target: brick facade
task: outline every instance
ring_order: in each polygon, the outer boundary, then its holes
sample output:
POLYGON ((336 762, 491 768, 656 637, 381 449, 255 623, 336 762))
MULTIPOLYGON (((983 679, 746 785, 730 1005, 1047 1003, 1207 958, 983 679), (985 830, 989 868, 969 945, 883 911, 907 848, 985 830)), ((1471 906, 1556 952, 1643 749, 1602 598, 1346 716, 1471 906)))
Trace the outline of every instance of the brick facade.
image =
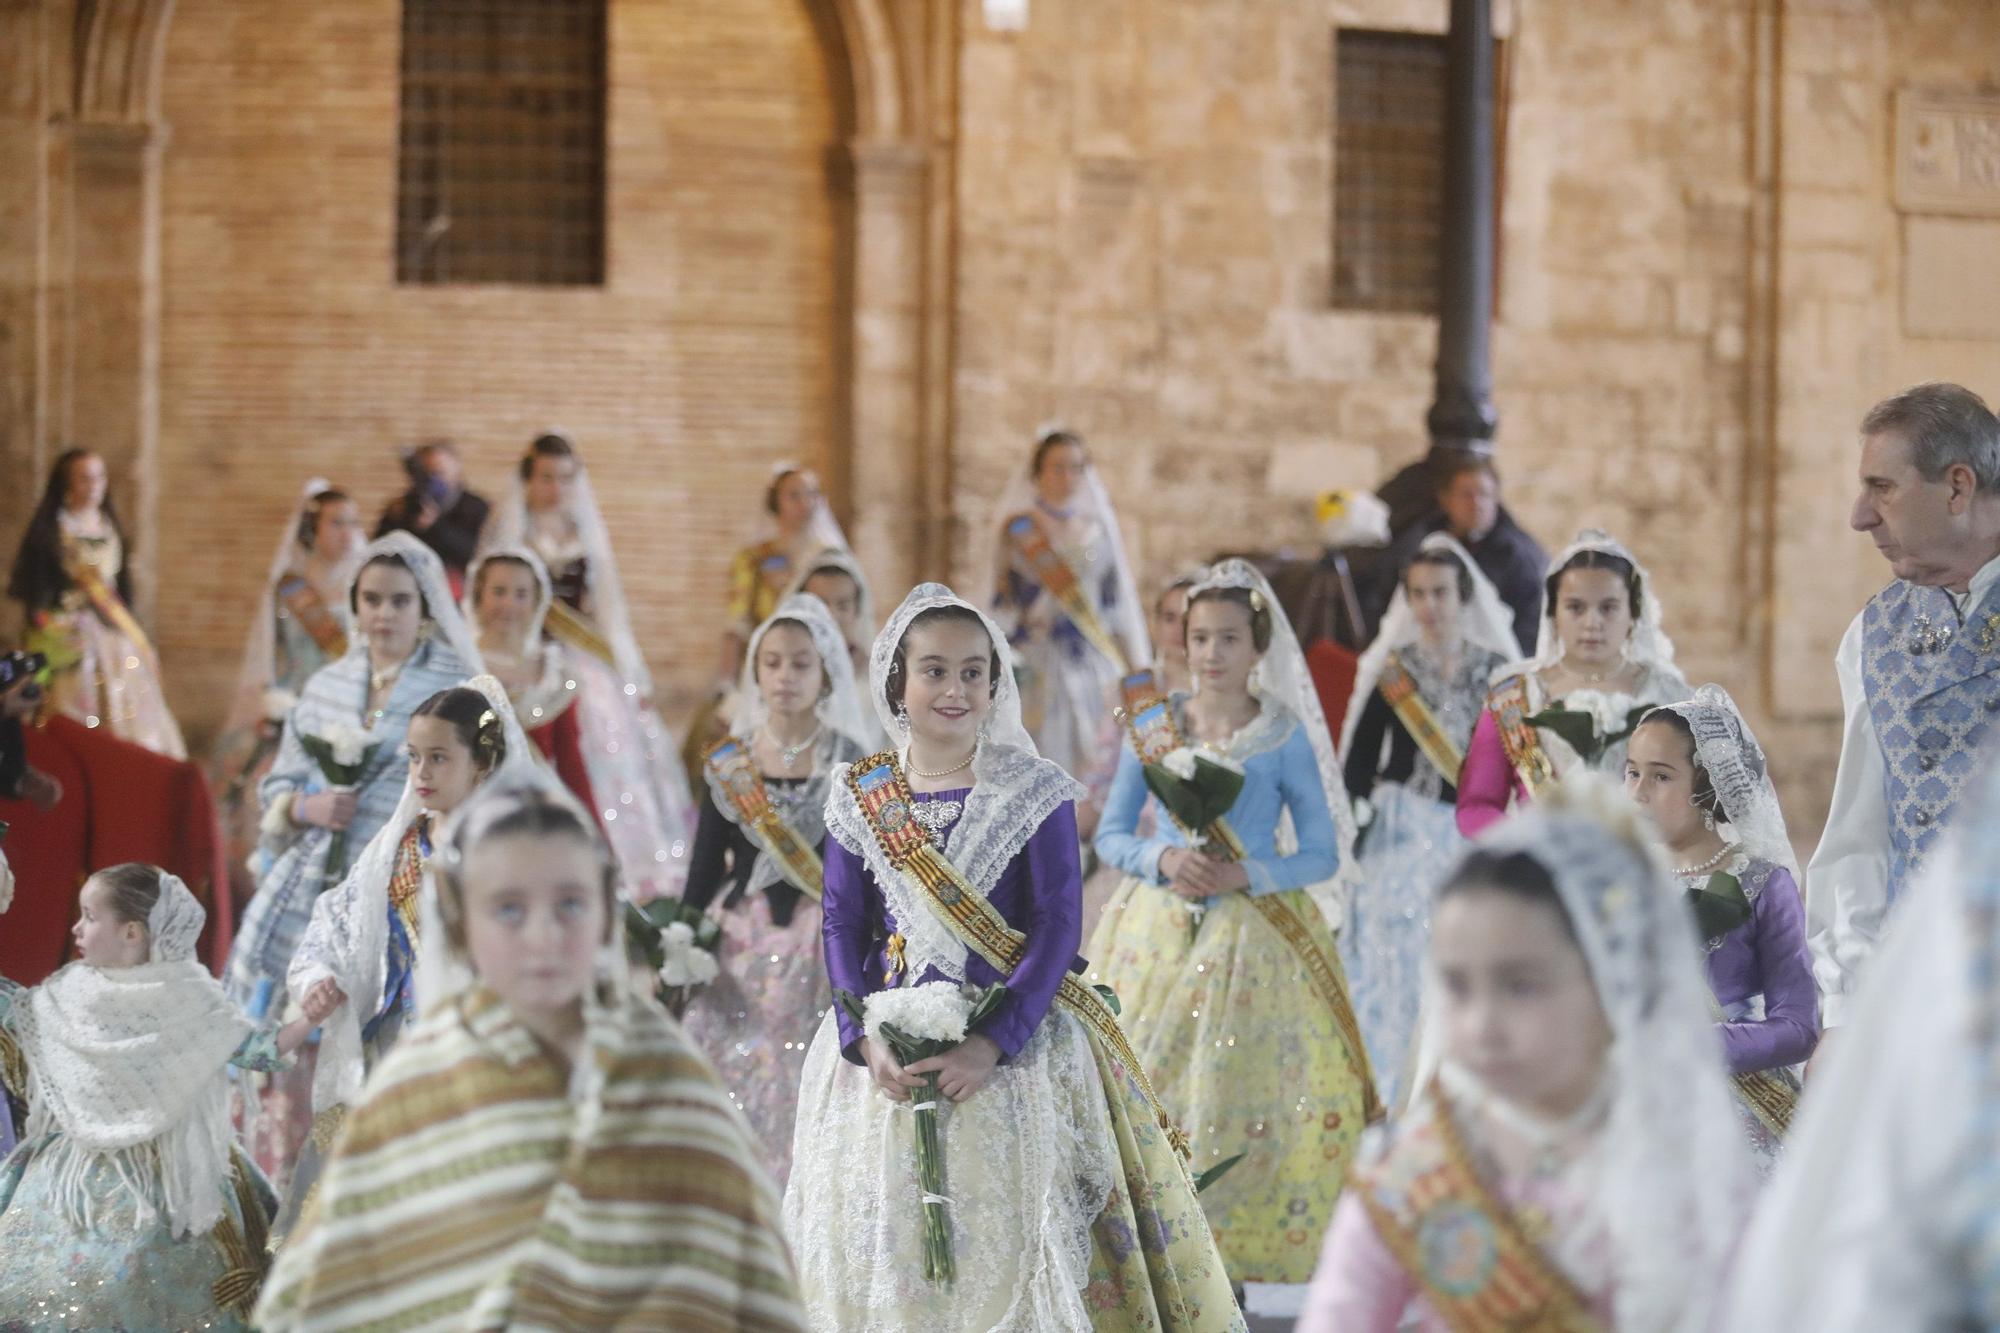
MULTIPOLYGON (((886 584, 970 567, 969 542, 1036 424, 1059 416, 1091 437, 1143 574, 1154 578, 1219 546, 1311 541, 1305 500, 1319 485, 1369 483, 1419 452, 1435 337, 1431 320, 1330 310, 1332 31, 1339 24, 1437 30, 1443 0, 1114 0, 1034 4, 1024 33, 986 31, 974 0, 765 0, 669 7, 629 0, 612 5, 610 284, 602 291, 395 289, 391 275, 396 7, 385 0, 275 7, 178 0, 169 27, 91 35, 60 0, 1 0, 0 158, 0 457, 33 469, 65 438, 105 438, 156 541, 173 614, 159 618, 172 698, 198 738, 214 724, 276 520, 307 471, 355 484, 372 507, 393 486, 390 445, 436 431, 459 437, 488 491, 528 433, 560 422, 595 463, 648 649, 683 700, 707 682, 727 554, 750 524, 768 462, 793 455, 824 461, 863 554, 886 584), (142 55, 81 67, 73 41, 142 55), (144 82, 146 41, 163 47, 157 80, 144 82)), ((1557 0, 1502 10, 1506 123, 1495 362, 1509 503, 1551 547, 1585 521, 1610 526, 1655 567, 1689 676, 1724 681, 1765 721, 1801 837, 1818 823, 1837 739, 1831 647, 1886 570, 1845 524, 1855 422, 1873 399, 1919 377, 1960 378, 1994 397, 1992 343, 1903 336, 1899 316, 1900 230, 1890 194, 1890 100, 1898 86, 1974 89, 2000 82, 2000 49, 1985 1, 1557 0)), ((0 496, 0 529, 10 540, 29 500, 0 496)))

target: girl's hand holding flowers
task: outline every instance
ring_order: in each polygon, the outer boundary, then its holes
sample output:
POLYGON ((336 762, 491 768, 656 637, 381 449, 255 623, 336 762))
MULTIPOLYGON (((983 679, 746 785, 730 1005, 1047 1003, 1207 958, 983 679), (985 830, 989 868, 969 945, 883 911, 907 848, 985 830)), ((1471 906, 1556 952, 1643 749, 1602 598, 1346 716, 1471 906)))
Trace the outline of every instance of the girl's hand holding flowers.
POLYGON ((923 1075, 936 1074, 938 1090, 953 1103, 965 1102, 990 1079, 1000 1059, 1002 1049, 991 1039, 975 1032, 950 1051, 915 1062, 902 1071, 907 1076, 914 1076, 912 1083, 921 1084, 923 1075))
POLYGON ((878 1087, 892 1101, 907 1102, 910 1098, 909 1089, 923 1086, 924 1079, 908 1072, 889 1048, 886 1042, 874 1037, 865 1037, 862 1044, 862 1052, 868 1068, 878 1087))

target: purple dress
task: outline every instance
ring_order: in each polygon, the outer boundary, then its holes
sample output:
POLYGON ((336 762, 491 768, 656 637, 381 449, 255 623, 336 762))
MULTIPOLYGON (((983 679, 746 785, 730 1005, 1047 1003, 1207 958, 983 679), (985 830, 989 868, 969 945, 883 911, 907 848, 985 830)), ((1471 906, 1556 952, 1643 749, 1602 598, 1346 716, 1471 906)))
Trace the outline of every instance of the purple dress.
MULTIPOLYGON (((1026 954, 1011 975, 1004 976, 974 952, 967 957, 965 982, 976 988, 1003 981, 1009 989, 1001 1003, 975 1030, 996 1042, 1006 1060, 1019 1053, 1047 1014, 1065 972, 1081 972, 1081 865, 1074 805, 1066 800, 1043 822, 1001 872, 987 897, 1009 925, 1027 937, 1026 954)), ((821 933, 831 986, 862 998, 887 987, 889 934, 883 894, 862 859, 829 837, 825 846, 821 933)), ((920 817, 947 855, 970 788, 915 794, 920 817)), ((836 1008, 843 1057, 854 1063, 865 1063, 860 1051, 862 1028, 844 1009, 836 1008)), ((935 968, 927 968, 915 983, 944 979, 935 968)))
POLYGON ((1801 1064, 1812 1054, 1820 1033, 1818 998, 1804 935, 1802 898, 1790 871, 1767 861, 1752 859, 1738 875, 1751 906, 1751 918, 1709 946, 1705 974, 1725 1020, 1719 1026, 1730 1072, 1735 1075, 1801 1064), (1762 1016, 1758 1017, 1752 1001, 1762 995, 1762 1016))

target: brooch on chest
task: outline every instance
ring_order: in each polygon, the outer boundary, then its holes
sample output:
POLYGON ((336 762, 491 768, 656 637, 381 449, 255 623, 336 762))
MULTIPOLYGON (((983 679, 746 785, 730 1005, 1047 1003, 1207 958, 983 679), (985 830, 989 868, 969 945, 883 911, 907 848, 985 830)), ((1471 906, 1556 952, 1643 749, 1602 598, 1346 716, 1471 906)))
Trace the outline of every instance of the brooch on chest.
POLYGON ((1981 654, 1992 653, 2000 644, 2000 613, 1989 613, 1982 621, 1975 640, 1981 654))
MULTIPOLYGON (((1907 647, 1910 654, 1920 656, 1940 654, 1951 645, 1955 635, 1955 626, 1934 623, 1928 614, 1920 614, 1914 621, 1907 647)), ((1995 632, 1990 619, 1988 627, 1981 635, 1989 635, 1995 632)))
POLYGON ((913 806, 914 818, 935 836, 958 819, 963 810, 963 802, 954 800, 917 802, 913 806))

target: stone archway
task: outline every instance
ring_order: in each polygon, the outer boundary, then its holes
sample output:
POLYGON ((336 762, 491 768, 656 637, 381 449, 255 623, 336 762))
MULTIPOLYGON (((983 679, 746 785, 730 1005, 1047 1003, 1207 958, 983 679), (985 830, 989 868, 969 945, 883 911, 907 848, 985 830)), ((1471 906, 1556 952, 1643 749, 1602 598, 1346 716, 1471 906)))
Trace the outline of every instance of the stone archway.
MULTIPOLYGON (((159 113, 161 70, 175 0, 47 0, 0 14, 0 45, 26 54, 17 65, 33 78, 0 112, 0 175, 9 181, 4 211, 25 223, 0 235, 0 465, 33 476, 70 441, 87 441, 108 454, 136 531, 141 611, 151 609, 158 490, 160 165, 170 134, 159 113)), ((949 0, 804 0, 822 37, 830 74, 842 97, 842 142, 829 165, 830 181, 848 202, 841 329, 843 373, 837 493, 847 500, 855 544, 886 588, 901 588, 945 563, 950 374, 951 150, 956 6, 949 0)), ((35 497, 16 487, 0 504, 0 524, 17 531, 35 497)))

